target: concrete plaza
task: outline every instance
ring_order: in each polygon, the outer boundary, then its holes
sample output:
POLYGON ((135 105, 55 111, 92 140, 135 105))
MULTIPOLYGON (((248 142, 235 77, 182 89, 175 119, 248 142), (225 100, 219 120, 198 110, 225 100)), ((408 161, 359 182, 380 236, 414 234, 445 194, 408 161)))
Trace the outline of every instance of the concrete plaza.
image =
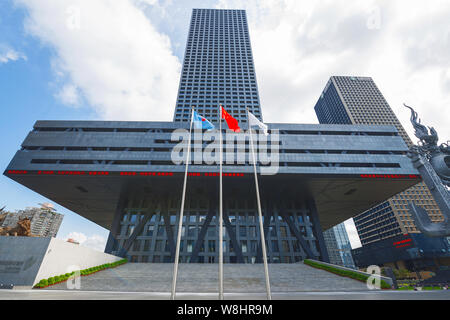
MULTIPOLYGON (((43 289, 21 290, 0 290, 0 300, 158 300, 170 300, 170 294, 173 264, 128 263, 113 269, 109 269, 81 278, 80 290, 69 290, 66 282, 43 289)), ((323 270, 316 269, 302 263, 294 264, 269 264, 269 271, 273 300, 450 300, 450 290, 422 291, 369 290, 365 283, 333 274, 323 270)), ((266 300, 263 264, 224 264, 224 282, 225 300, 266 300)), ((188 300, 218 300, 218 264, 180 264, 177 285, 177 299, 188 300)))

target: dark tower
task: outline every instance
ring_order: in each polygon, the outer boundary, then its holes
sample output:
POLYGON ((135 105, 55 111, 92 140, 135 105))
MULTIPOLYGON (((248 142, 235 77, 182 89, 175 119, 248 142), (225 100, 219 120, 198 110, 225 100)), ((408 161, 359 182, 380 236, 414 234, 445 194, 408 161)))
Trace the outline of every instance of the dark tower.
POLYGON ((189 121, 191 106, 195 106, 197 111, 210 120, 217 122, 218 106, 221 102, 229 113, 240 122, 246 122, 246 107, 262 121, 262 117, 248 28, 245 10, 193 9, 178 93, 177 102, 174 115, 174 121, 189 121))
MULTIPOLYGON (((394 125, 408 147, 412 146, 411 140, 372 78, 368 77, 338 76, 332 76, 323 91, 314 109, 321 124, 354 124, 377 125, 394 125)), ((433 222, 438 222, 444 219, 436 203, 425 184, 421 182, 413 187, 362 213, 355 217, 354 220, 362 245, 371 243, 398 235, 412 233, 419 233, 410 214, 406 202, 413 201, 420 205, 424 204, 433 222)))

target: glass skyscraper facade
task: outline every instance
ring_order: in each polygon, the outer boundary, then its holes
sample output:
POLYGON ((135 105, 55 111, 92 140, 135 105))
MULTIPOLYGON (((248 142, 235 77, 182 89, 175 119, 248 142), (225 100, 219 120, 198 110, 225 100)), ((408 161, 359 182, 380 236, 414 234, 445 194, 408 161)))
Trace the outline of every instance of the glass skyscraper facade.
MULTIPOLYGON (((378 125, 394 125, 408 147, 414 145, 375 83, 371 77, 332 76, 327 84, 315 106, 315 111, 321 124, 355 124, 378 125)), ((432 221, 437 222, 443 221, 443 216, 425 184, 422 182, 396 195, 384 202, 377 205, 355 217, 354 220, 362 245, 367 244, 398 235, 412 233, 419 233, 408 210, 408 202, 412 201, 426 209, 432 221)))
POLYGON ((353 259, 351 251, 352 249, 344 223, 341 223, 329 229, 324 232, 325 244, 327 248, 330 263, 340 265, 345 267, 354 269, 356 268, 353 259))
POLYGON ((190 26, 174 116, 174 121, 190 122, 191 107, 195 105, 195 110, 211 121, 218 122, 219 103, 223 105, 228 112, 240 122, 247 122, 246 108, 262 121, 258 90, 245 10, 193 9, 192 17, 190 26))

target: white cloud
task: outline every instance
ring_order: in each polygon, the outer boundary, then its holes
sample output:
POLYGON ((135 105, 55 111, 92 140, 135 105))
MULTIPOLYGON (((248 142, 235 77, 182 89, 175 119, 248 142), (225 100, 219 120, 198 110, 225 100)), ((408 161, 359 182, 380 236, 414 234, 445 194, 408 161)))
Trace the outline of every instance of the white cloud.
POLYGON ((71 105, 76 106, 80 104, 80 99, 77 87, 75 85, 68 83, 70 84, 65 84, 61 89, 56 96, 65 104, 67 105, 71 105))
POLYGON ((66 242, 68 239, 72 239, 76 241, 81 245, 99 251, 104 252, 104 251, 106 244, 106 239, 103 237, 99 235, 95 235, 87 236, 83 233, 79 232, 70 232, 64 239, 66 242))
POLYGON ((433 1, 433 6, 421 1, 404 2, 356 1, 341 0, 335 1, 262 0, 234 1, 220 0, 219 8, 241 8, 247 11, 251 40, 264 118, 268 122, 318 123, 313 107, 331 75, 359 75, 372 77, 410 136, 415 140, 412 127, 409 121, 410 112, 401 105, 405 102, 415 107, 424 123, 437 129, 442 141, 450 138, 450 114, 448 110, 450 103, 450 29, 448 21, 450 6, 447 1, 433 1))
POLYGON ((27 57, 22 53, 18 52, 15 50, 5 45, 0 45, 0 64, 2 64, 7 63, 11 61, 16 61, 20 59, 27 60, 27 57))
POLYGON ((111 120, 170 120, 173 112, 179 80, 180 64, 177 58, 172 54, 170 39, 156 30, 140 8, 142 2, 151 5, 157 1, 131 0, 98 0, 94 1, 74 0, 16 0, 16 4, 24 6, 30 15, 25 21, 26 30, 54 49, 53 65, 60 90, 56 95, 64 104, 75 105, 83 101, 94 108, 100 118, 111 120))
MULTIPOLYGON (((359 75, 372 76, 408 133, 413 137, 408 110, 402 107, 403 101, 414 106, 425 123, 435 127, 443 139, 450 136, 450 117, 443 116, 450 101, 450 26, 447 22, 450 11, 450 7, 445 0, 434 0, 433 6, 421 1, 410 1, 407 6, 400 2, 325 0, 309 1, 287 0, 219 0, 217 8, 246 8, 264 116, 266 122, 318 123, 313 108, 330 75, 359 75)), ((173 51, 185 46, 185 38, 179 36, 187 31, 189 21, 182 22, 192 9, 183 2, 148 0, 100 0, 94 1, 72 0, 14 0, 28 9, 30 17, 26 21, 27 30, 55 49, 54 63, 60 90, 57 95, 64 104, 75 105, 85 101, 95 109, 101 118, 132 120, 169 120, 174 110, 179 77, 180 64, 173 51), (170 39, 156 29, 154 25, 171 35, 170 39)), ((216 6, 215 1, 208 1, 205 6, 216 6)))

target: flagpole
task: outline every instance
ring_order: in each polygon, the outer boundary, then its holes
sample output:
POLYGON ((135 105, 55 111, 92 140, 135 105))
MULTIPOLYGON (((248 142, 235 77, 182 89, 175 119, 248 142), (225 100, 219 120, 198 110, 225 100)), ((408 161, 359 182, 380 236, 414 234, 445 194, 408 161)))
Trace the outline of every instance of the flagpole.
POLYGON ((250 123, 249 118, 249 111, 247 107, 247 118, 249 129, 250 139, 252 154, 254 169, 255 183, 256 187, 257 201, 257 205, 259 217, 260 234, 261 236, 262 252, 264 264, 265 277, 267 297, 268 301, 272 299, 271 294, 270 282, 268 268, 266 248, 262 216, 260 200, 259 187, 257 175, 256 165, 256 161, 254 151, 252 132, 250 123))
POLYGON ((179 222, 178 227, 177 238, 175 258, 174 264, 173 275, 171 295, 171 300, 175 300, 176 287, 178 268, 179 256, 181 237, 182 226, 183 222, 183 218, 185 198, 186 191, 187 177, 189 163, 190 159, 191 145, 191 137, 193 118, 193 113, 194 107, 192 107, 191 114, 191 119, 189 133, 188 148, 185 169, 184 183, 183 185, 182 198, 180 210, 179 222))
POLYGON ((219 174, 220 178, 220 182, 219 211, 219 300, 224 300, 223 275, 223 209, 222 186, 222 154, 223 150, 222 141, 222 107, 223 106, 219 105, 219 124, 220 146, 220 150, 219 155, 220 153, 219 168, 220 166, 219 174))

